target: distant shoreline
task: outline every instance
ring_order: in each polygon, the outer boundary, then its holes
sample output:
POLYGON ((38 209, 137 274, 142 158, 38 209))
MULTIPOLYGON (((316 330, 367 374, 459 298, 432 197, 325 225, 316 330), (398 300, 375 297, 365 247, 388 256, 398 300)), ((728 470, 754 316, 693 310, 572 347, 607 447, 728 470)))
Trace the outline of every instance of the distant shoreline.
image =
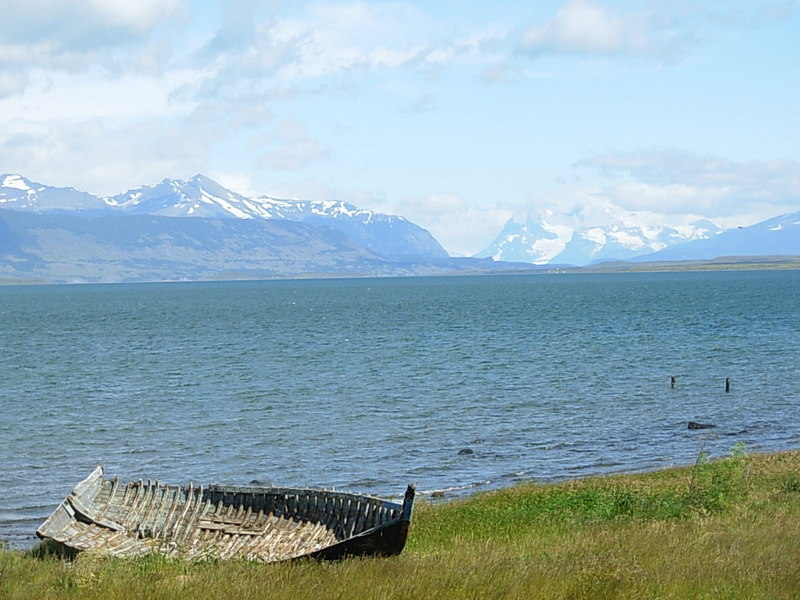
POLYGON ((581 267, 566 268, 564 271, 601 273, 608 272, 643 272, 688 271, 775 270, 800 270, 800 256, 730 256, 704 260, 665 261, 646 262, 612 261, 581 267))
POLYGON ((429 273, 412 273, 392 275, 376 273, 299 273, 290 275, 252 276, 222 272, 207 277, 194 279, 147 279, 123 281, 93 281, 53 282, 40 279, 10 278, 0 278, 0 286, 41 285, 60 285, 118 283, 157 283, 251 281, 265 281, 331 279, 350 279, 424 277, 523 275, 547 275, 571 273, 577 274, 684 272, 744 271, 800 270, 800 256, 732 256, 703 260, 661 261, 647 262, 609 261, 587 266, 555 265, 532 265, 525 267, 516 262, 517 268, 509 268, 500 262, 497 268, 445 271, 429 273))

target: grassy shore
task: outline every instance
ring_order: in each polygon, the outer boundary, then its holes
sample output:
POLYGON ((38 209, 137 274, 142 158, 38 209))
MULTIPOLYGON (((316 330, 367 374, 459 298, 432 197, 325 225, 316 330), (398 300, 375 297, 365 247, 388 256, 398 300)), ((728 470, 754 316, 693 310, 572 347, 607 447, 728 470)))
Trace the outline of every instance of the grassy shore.
POLYGON ((641 474, 586 479, 553 485, 526 484, 440 505, 419 502, 408 545, 401 556, 385 559, 355 559, 334 563, 255 564, 245 562, 189 563, 152 557, 132 561, 112 560, 85 554, 71 562, 14 551, 0 551, 0 598, 139 600, 166 598, 296 599, 327 598, 448 598, 595 599, 613 598, 686 599, 690 598, 771 599, 800 597, 800 452, 748 456, 736 448, 727 460, 708 462, 701 456, 693 467, 641 474))

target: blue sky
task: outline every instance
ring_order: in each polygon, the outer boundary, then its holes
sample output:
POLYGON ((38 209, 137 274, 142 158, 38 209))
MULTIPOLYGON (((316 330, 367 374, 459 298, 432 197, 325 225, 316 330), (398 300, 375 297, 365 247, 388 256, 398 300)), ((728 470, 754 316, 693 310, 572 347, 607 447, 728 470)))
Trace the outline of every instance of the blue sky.
POLYGON ((545 218, 564 226, 601 225, 610 220, 679 226, 704 216, 730 228, 800 209, 800 8, 794 0, 560 0, 487 2, 469 0, 304 2, 300 1, 84 0, 0 0, 0 172, 19 173, 35 181, 109 195, 168 177, 186 179, 200 172, 241 193, 288 198, 347 200, 361 207, 402 215, 429 229, 453 254, 473 254, 485 248, 508 219, 545 218))

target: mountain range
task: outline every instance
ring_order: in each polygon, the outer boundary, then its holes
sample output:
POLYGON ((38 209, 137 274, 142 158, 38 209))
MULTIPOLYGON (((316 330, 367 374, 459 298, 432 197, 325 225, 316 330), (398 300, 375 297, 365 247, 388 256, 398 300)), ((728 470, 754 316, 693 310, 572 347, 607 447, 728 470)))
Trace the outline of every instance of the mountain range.
POLYGON ((740 256, 800 256, 800 210, 768 219, 750 226, 730 229, 707 239, 700 239, 694 242, 665 248, 654 253, 637 256, 632 260, 637 262, 656 261, 709 260, 719 257, 740 256))
POLYGON ((574 230, 568 227, 553 225, 542 216, 535 220, 531 219, 524 223, 509 220, 490 246, 475 256, 506 260, 522 261, 538 264, 564 264, 581 266, 608 260, 625 260, 689 242, 711 238, 722 232, 722 228, 709 220, 703 219, 680 228, 666 226, 650 227, 639 225, 629 219, 621 218, 615 223, 603 227, 595 226, 574 230))
POLYGON ((33 182, 18 174, 0 175, 0 280, 62 282, 138 281, 315 276, 382 276, 544 270, 549 266, 588 265, 609 261, 673 261, 706 260, 724 256, 800 255, 800 210, 747 227, 725 230, 706 218, 682 227, 640 225, 629 215, 622 215, 611 225, 572 229, 543 216, 520 223, 510 219, 491 245, 473 258, 452 258, 429 232, 403 217, 364 210, 342 201, 281 200, 267 196, 248 197, 230 190, 201 174, 187 180, 167 179, 155 185, 143 185, 120 194, 102 197, 67 187, 55 187, 33 182))
POLYGON ((54 282, 86 282, 258 278, 300 276, 419 275, 521 268, 474 258, 451 258, 429 232, 404 218, 360 209, 340 201, 320 202, 281 200, 265 196, 252 199, 227 189, 201 174, 186 181, 167 179, 158 184, 141 186, 113 196, 100 197, 78 190, 35 183, 19 175, 0 175, 0 278, 54 282))
POLYGON ((542 265, 571 265, 584 266, 609 261, 634 261, 638 262, 665 261, 708 260, 724 256, 781 256, 800 255, 800 211, 779 216, 750 226, 723 231, 720 226, 707 219, 700 219, 686 226, 679 227, 638 225, 629 218, 620 217, 617 223, 574 230, 568 227, 554 225, 542 217, 522 223, 509 220, 490 246, 475 256, 504 261, 519 261, 542 265))
POLYGON ((198 174, 187 181, 167 179, 156 185, 144 185, 111 197, 99 197, 69 188, 60 188, 34 183, 18 175, 0 175, 0 208, 41 213, 68 212, 85 216, 120 214, 221 219, 234 218, 243 220, 258 219, 295 221, 331 227, 342 232, 367 249, 390 258, 426 257, 447 258, 448 254, 429 232, 401 217, 362 210, 341 201, 314 202, 275 199, 267 196, 252 199, 227 189, 208 177, 198 174))

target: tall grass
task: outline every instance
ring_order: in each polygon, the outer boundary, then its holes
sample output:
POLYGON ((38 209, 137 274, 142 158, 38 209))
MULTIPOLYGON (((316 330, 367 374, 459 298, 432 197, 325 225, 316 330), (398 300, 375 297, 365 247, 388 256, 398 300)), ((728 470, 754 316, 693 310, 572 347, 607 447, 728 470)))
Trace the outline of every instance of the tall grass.
POLYGON ((111 560, 85 553, 70 561, 0 550, 0 598, 158 599, 163 598, 398 598, 594 598, 727 598, 800 598, 800 453, 746 456, 739 447, 723 461, 709 461, 702 455, 692 467, 645 474, 595 478, 550 485, 527 484, 440 505, 419 503, 406 551, 400 556, 387 559, 356 559, 333 563, 300 562, 265 565, 242 562, 186 563, 155 556, 133 561, 111 560))

